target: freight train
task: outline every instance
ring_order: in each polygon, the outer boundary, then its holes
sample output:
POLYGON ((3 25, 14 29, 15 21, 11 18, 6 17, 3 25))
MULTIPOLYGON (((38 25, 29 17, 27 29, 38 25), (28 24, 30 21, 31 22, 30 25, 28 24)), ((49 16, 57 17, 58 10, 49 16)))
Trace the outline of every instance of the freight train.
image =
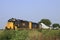
POLYGON ((5 28, 6 29, 39 29, 39 24, 34 22, 27 21, 18 19, 12 18, 10 19, 9 19, 5 28))

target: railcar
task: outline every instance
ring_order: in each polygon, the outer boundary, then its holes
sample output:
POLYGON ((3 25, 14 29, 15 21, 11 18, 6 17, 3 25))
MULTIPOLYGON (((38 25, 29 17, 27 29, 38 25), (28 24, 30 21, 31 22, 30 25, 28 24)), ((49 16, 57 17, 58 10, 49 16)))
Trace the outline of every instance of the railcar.
POLYGON ((27 21, 18 19, 12 18, 10 19, 9 19, 5 28, 6 29, 38 29, 39 27, 38 23, 27 21))

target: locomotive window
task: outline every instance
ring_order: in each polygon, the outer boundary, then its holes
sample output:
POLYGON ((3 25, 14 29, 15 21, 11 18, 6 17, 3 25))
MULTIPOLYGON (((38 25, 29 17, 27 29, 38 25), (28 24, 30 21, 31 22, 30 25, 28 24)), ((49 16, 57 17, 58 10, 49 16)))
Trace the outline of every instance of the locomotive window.
POLYGON ((15 25, 18 26, 18 22, 15 22, 15 25))

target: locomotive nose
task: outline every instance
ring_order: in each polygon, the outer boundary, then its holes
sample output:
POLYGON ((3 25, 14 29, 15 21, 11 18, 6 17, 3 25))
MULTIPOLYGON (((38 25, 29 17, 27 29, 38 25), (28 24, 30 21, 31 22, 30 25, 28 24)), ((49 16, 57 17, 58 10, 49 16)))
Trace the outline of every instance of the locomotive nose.
POLYGON ((13 22, 8 22, 6 26, 6 29, 13 29, 13 22))

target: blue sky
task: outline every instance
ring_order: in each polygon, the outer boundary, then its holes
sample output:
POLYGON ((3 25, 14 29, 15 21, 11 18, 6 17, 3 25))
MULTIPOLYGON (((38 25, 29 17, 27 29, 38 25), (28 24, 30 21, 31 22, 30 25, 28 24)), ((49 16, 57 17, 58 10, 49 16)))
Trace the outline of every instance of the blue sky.
POLYGON ((0 28, 4 28, 4 27, 6 24, 8 19, 12 18, 13 17, 14 18, 26 20, 35 22, 39 22, 40 20, 44 18, 49 19, 50 19, 52 23, 60 23, 60 0, 0 0, 0 28))

